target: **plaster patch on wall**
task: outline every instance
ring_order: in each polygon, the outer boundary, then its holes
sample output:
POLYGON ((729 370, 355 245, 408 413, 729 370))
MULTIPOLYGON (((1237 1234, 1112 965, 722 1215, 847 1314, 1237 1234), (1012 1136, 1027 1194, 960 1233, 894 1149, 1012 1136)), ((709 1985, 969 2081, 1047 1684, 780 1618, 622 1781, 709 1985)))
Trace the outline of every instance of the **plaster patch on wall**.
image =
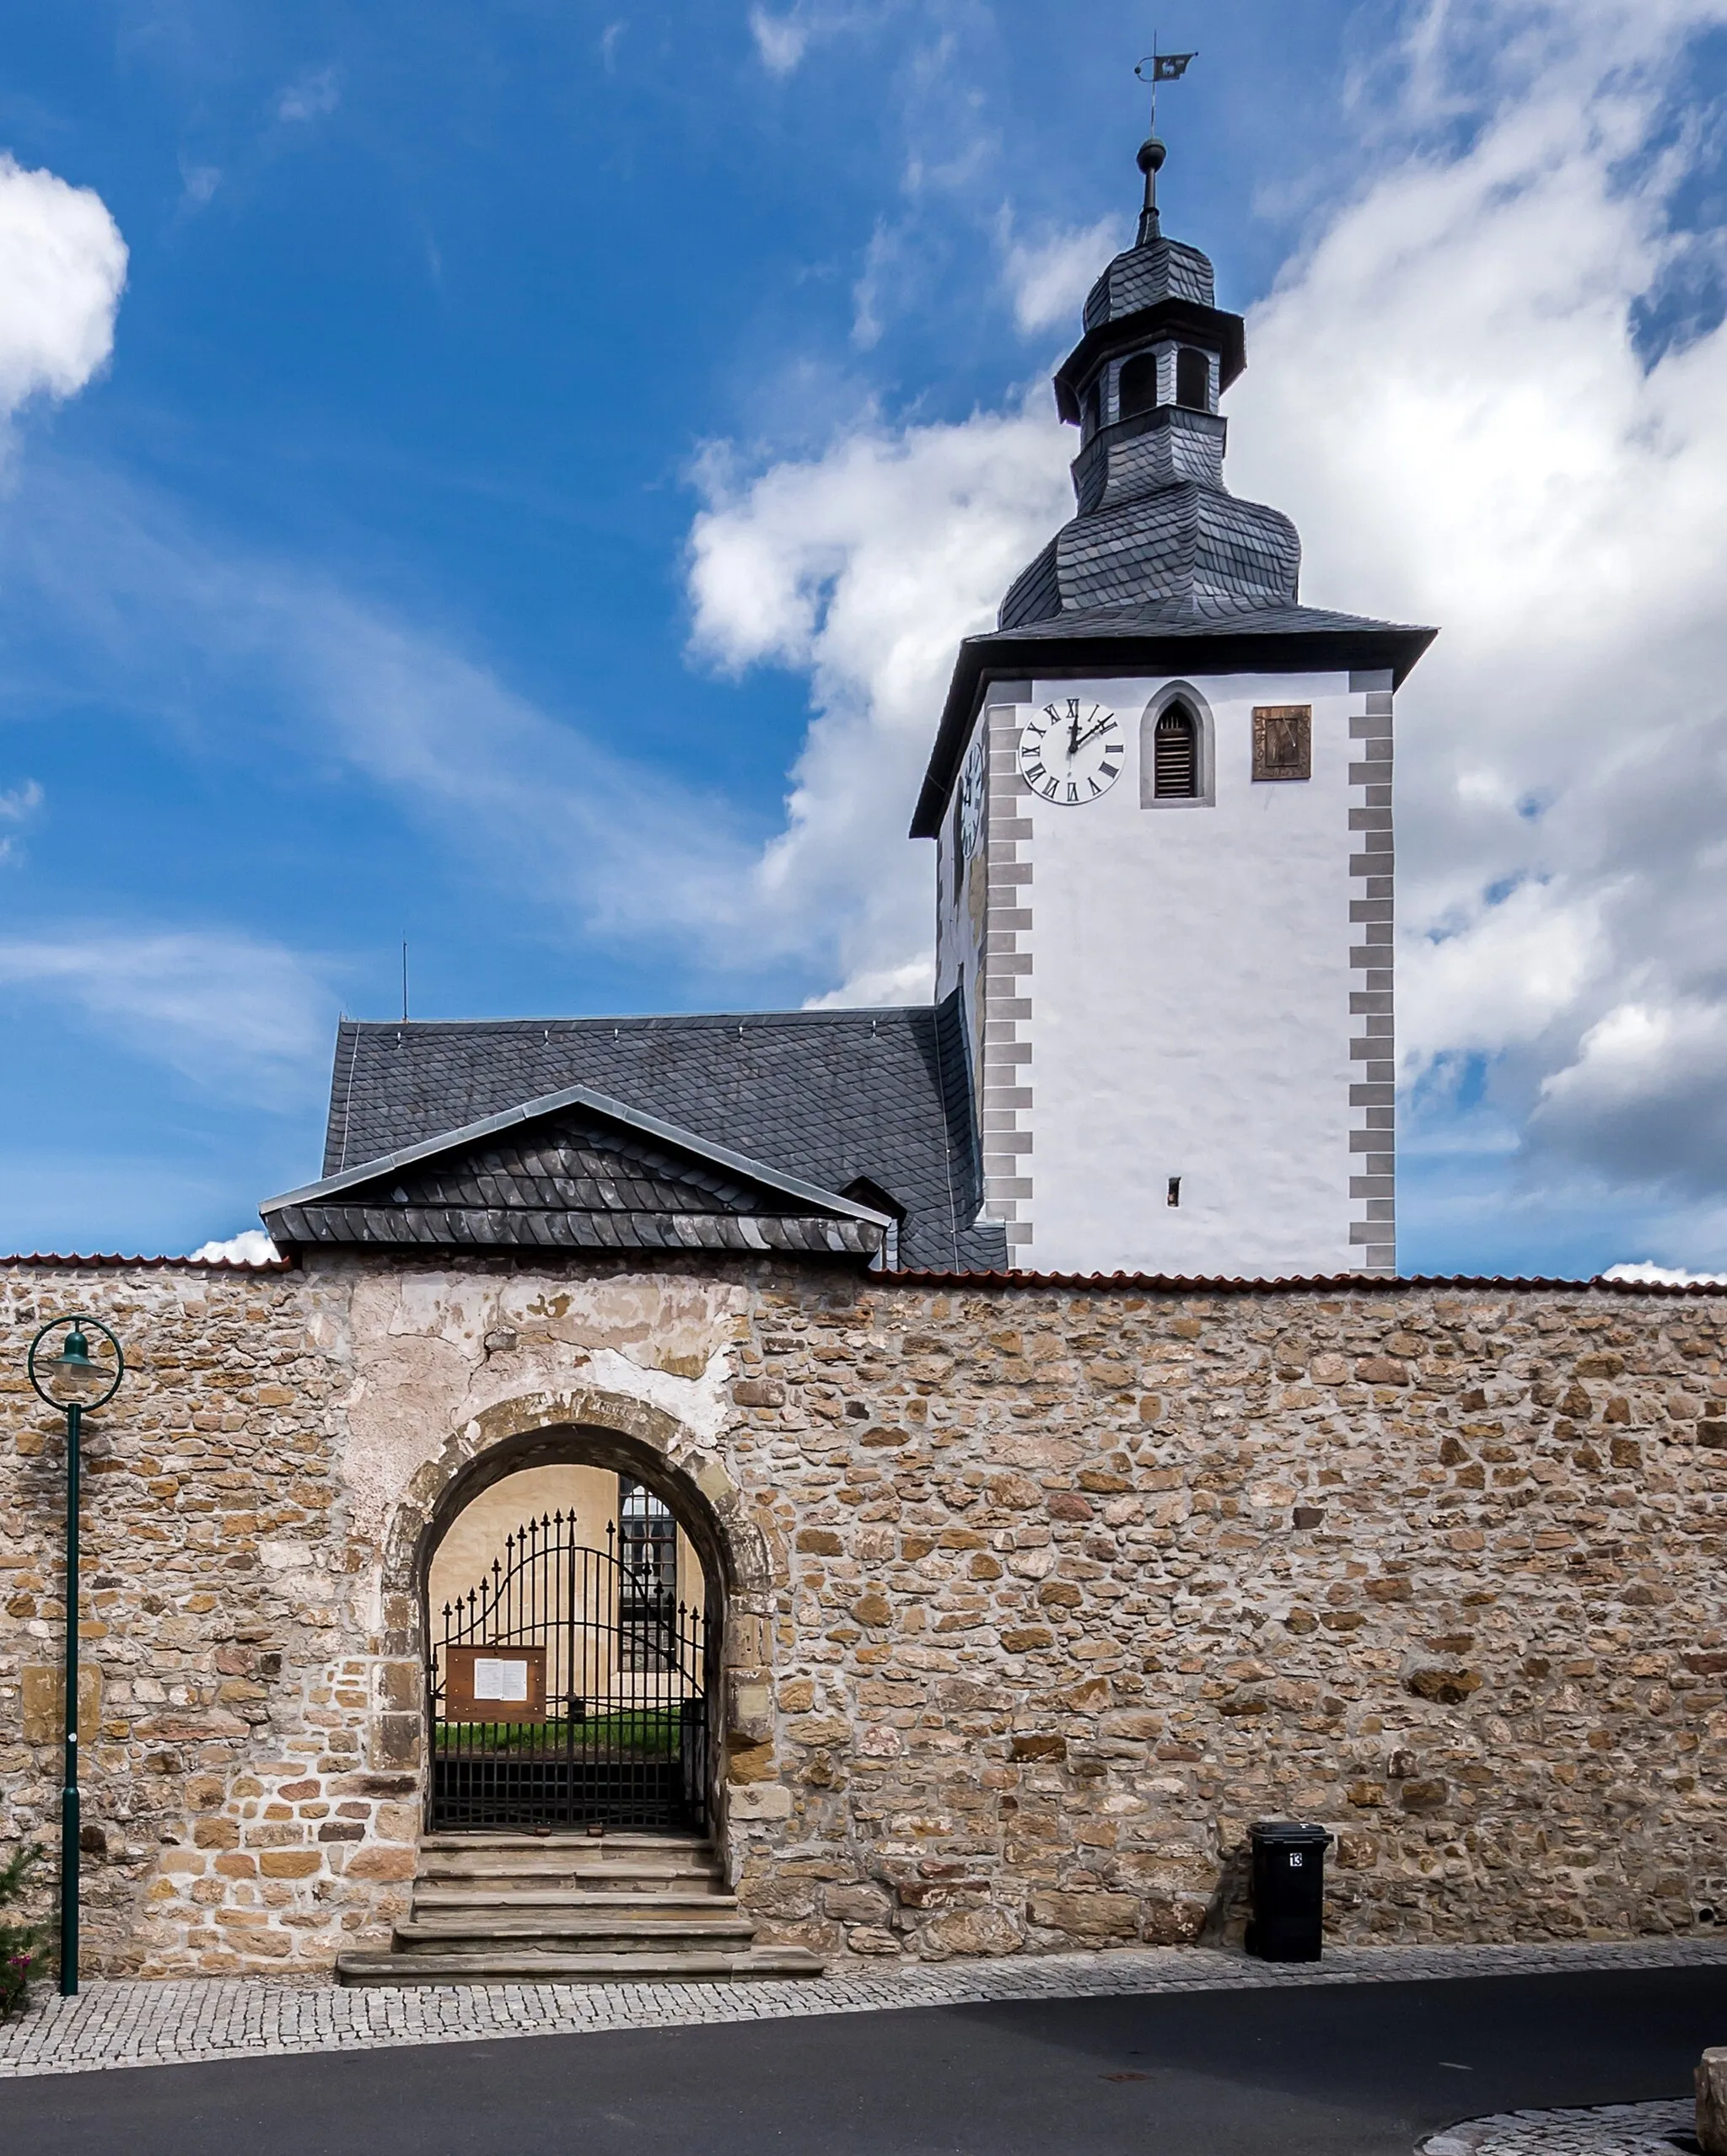
POLYGON ((743 1325, 744 1291, 729 1282, 647 1274, 556 1283, 519 1278, 476 1279, 438 1271, 390 1281, 358 1280, 351 1303, 355 1381, 346 1401, 349 1428, 344 1470, 355 1532, 379 1542, 414 1473, 438 1454, 453 1432, 471 1425, 491 1408, 525 1395, 556 1395, 590 1386, 659 1409, 702 1443, 712 1443, 724 1425, 732 1344, 743 1325), (514 1344, 488 1352, 487 1338, 514 1344))
POLYGON ((495 1317, 516 1327, 525 1340, 540 1334, 595 1350, 615 1350, 642 1368, 687 1379, 702 1379, 718 1345, 737 1337, 744 1321, 745 1298, 736 1284, 659 1275, 639 1275, 560 1285, 556 1290, 512 1282, 503 1283, 495 1317))
POLYGON ((593 1380, 605 1389, 654 1405, 673 1417, 702 1444, 711 1444, 719 1437, 730 1411, 729 1389, 733 1357, 728 1346, 713 1349, 699 1378, 691 1379, 641 1367, 625 1355, 605 1350, 593 1358, 593 1380))

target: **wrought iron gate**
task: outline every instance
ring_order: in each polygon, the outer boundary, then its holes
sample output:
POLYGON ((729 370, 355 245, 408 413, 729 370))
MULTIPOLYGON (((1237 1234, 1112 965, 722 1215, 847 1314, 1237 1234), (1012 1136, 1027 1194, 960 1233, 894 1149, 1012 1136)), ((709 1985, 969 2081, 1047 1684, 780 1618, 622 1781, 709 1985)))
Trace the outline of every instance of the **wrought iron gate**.
POLYGON ((522 1524, 479 1583, 432 1616, 434 1640, 428 1672, 433 1745, 431 1825, 433 1829, 582 1825, 703 1827, 707 1811, 706 1626, 703 1614, 677 1601, 665 1538, 627 1518, 622 1551, 610 1524, 604 1550, 578 1543, 576 1515, 560 1513, 522 1524), (543 1648, 545 1654, 545 1719, 497 1722, 445 1718, 450 1700, 449 1648, 543 1648))

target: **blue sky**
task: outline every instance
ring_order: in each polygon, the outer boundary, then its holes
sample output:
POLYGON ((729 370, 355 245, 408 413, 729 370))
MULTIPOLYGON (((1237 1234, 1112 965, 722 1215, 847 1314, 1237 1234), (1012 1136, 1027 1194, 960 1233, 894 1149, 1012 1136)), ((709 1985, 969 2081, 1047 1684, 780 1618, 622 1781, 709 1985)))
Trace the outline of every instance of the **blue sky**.
MULTIPOLYGON (((19 3, 0 87, 0 317, 8 431, 0 507, 0 1245, 180 1250, 250 1224, 256 1200, 315 1171, 336 1014, 395 1015, 404 933, 418 1017, 763 1006, 922 992, 928 863, 900 836, 952 650, 1063 512, 1064 443, 1043 385, 1089 277, 1131 229, 1147 13, 1117 5, 689 6, 19 3)), ((1158 20, 1163 42, 1202 51, 1165 110, 1170 225, 1214 255, 1224 303, 1251 309, 1251 373, 1233 400, 1232 483, 1297 517, 1315 601, 1443 622, 1447 657, 1407 700, 1403 823, 1410 1053, 1403 1255, 1409 1266, 1477 1270, 1727 1263, 1727 1135, 1714 1100, 1727 1035, 1711 807, 1726 793, 1709 555, 1726 464, 1717 395, 1719 11, 1707 2, 1287 8, 1238 0, 1158 20), (1661 783, 1612 778, 1625 686, 1656 678, 1681 708, 1661 783), (1604 549, 1602 530, 1658 507, 1660 528, 1604 549)))

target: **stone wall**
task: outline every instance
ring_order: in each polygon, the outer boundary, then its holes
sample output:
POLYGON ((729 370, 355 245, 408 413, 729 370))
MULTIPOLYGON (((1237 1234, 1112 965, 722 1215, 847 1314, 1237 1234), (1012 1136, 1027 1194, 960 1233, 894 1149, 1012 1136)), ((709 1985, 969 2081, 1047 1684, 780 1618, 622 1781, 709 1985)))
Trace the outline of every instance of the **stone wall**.
MULTIPOLYGON (((81 1631, 91 1706, 83 1766, 86 1967, 148 1974, 325 1973, 344 1945, 385 1941, 408 1899, 421 1825, 425 1746, 417 1567, 418 1540, 450 1477, 477 1456, 541 1425, 590 1422, 708 1478, 710 1514, 739 1505, 705 1440, 727 1419, 724 1377, 750 1300, 741 1280, 632 1273, 616 1266, 548 1278, 505 1265, 457 1273, 336 1261, 304 1269, 255 1271, 193 1266, 0 1264, 0 1851, 24 1836, 57 1844, 62 1711, 63 1425, 27 1388, 24 1363, 30 1336, 51 1315, 89 1309, 121 1336, 132 1368, 120 1395, 86 1426, 81 1631)), ((761 1556, 744 1549, 731 1628, 745 1707, 765 1701, 766 1579, 761 1556)))
POLYGON ((83 1685, 92 1696, 83 1729, 83 1900, 87 1967, 160 1971, 326 1968, 334 1938, 386 1925, 412 1873, 418 1815, 417 1776, 375 1755, 379 1668, 356 1615, 354 1587, 368 1558, 344 1531, 345 1502, 335 1466, 344 1374, 319 1343, 336 1330, 322 1283, 299 1272, 176 1267, 84 1271, 12 1266, 0 1272, 0 1841, 32 1835, 57 1844, 62 1712, 64 1424, 27 1389, 24 1364, 29 1337, 46 1318, 72 1307, 94 1310, 121 1336, 132 1366, 119 1397, 87 1425, 81 1541, 83 1685))
POLYGON ((452 1477, 541 1427, 580 1424, 663 1459, 728 1578, 728 1845, 741 1895, 767 1933, 841 1954, 928 1956, 1223 1936, 1239 1925, 1245 1827, 1263 1815, 1320 1818, 1336 1831, 1328 1920, 1340 1938, 1528 1938, 1686 1930, 1727 1917, 1720 1775, 1727 1731, 1727 1295, 1434 1285, 1215 1292, 887 1280, 777 1266, 574 1266, 551 1272, 324 1260, 301 1270, 0 1268, 0 1841, 52 1834, 57 1801, 61 1449, 55 1421, 22 1386, 22 1348, 43 1316, 83 1304, 122 1334, 135 1369, 89 1438, 83 1636, 100 1682, 85 1772, 87 1925, 93 1965, 153 1972, 325 1971, 341 1945, 385 1938, 412 1872, 424 1759, 413 1573, 417 1540, 452 1477))
POLYGON ((969 1292, 869 1285, 852 1305, 807 1293, 762 1298, 739 1395, 752 1402, 729 1449, 740 1483, 768 1492, 788 1575, 777 1617, 777 1776, 794 1798, 784 1840, 748 1857, 745 1898, 786 1937, 888 1956, 1213 1937, 1240 1923, 1243 1837, 1256 1816, 1317 1818, 1337 1834, 1327 1920, 1339 1938, 1522 1938, 1667 1932, 1727 1919, 1723 1787, 1727 1660, 1727 1298, 1632 1297, 1602 1289, 1158 1293, 1014 1286, 969 1292))

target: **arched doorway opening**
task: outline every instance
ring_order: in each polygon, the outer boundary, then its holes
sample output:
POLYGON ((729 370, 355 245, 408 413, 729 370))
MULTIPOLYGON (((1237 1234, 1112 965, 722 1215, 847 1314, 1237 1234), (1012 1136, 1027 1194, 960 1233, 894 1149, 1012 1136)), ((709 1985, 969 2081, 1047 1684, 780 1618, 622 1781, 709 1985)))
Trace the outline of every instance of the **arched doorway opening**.
POLYGON ((428 1716, 428 1826, 433 1831, 709 1830, 719 1760, 712 1734, 724 1626, 724 1550, 701 1494, 654 1449, 612 1430, 573 1427, 524 1433, 471 1463, 445 1490, 424 1536, 420 1574, 428 1716))

